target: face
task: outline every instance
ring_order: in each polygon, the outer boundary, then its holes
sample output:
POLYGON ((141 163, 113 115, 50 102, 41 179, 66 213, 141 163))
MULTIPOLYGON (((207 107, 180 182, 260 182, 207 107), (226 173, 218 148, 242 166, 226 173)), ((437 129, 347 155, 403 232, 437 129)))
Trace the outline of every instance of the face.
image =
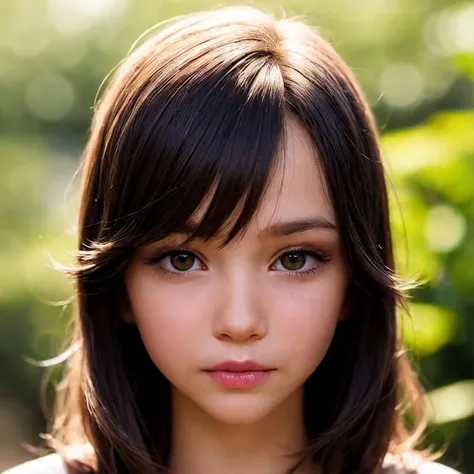
POLYGON ((171 383, 174 399, 194 406, 217 420, 228 423, 249 423, 258 421, 291 400, 300 399, 304 382, 318 366, 329 348, 337 323, 343 316, 348 277, 333 210, 328 200, 323 176, 318 169, 310 139, 297 123, 289 122, 284 158, 273 178, 257 213, 242 237, 219 249, 220 238, 206 242, 197 241, 186 247, 181 246, 187 235, 173 234, 163 240, 139 249, 126 271, 125 280, 130 306, 129 321, 137 324, 147 351, 157 367, 171 383))

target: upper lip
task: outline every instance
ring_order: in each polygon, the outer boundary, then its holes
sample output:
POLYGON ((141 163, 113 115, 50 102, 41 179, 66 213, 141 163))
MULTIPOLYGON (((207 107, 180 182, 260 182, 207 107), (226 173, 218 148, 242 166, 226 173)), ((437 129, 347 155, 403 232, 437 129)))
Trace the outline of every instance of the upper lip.
POLYGON ((238 372, 261 371, 268 371, 273 369, 269 368, 250 360, 244 361, 238 361, 228 360, 230 361, 225 361, 214 366, 209 369, 205 369, 208 371, 221 371, 238 372))

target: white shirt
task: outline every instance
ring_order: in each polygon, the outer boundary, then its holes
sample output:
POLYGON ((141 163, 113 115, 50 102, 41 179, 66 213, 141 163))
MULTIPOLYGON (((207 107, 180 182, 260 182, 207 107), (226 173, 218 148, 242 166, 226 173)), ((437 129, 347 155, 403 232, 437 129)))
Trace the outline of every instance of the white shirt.
MULTIPOLYGON (((68 474, 67 467, 61 457, 57 454, 52 454, 21 464, 2 473, 4 474, 68 474)), ((418 466, 417 474, 460 474, 460 473, 448 467, 438 463, 432 462, 428 462, 418 466)))

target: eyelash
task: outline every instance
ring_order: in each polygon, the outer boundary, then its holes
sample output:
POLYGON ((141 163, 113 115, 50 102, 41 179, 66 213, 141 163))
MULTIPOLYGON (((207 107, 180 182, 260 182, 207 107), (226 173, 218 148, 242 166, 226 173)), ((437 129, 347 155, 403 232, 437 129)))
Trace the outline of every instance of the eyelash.
POLYGON ((316 251, 306 247, 295 247, 286 250, 280 254, 275 260, 272 266, 280 259, 284 256, 288 254, 295 253, 300 253, 308 257, 314 258, 317 262, 314 266, 306 270, 302 271, 279 270, 292 277, 304 277, 313 274, 323 265, 327 263, 332 259, 326 252, 316 251))
MULTIPOLYGON (((315 273, 319 267, 331 261, 331 257, 327 254, 319 251, 317 252, 311 249, 304 247, 294 247, 286 250, 277 257, 272 264, 272 266, 285 255, 293 253, 301 253, 312 258, 316 259, 318 263, 314 266, 304 271, 292 271, 278 270, 281 272, 285 273, 290 276, 300 277, 304 277, 315 273)), ((192 255, 202 263, 203 259, 192 250, 187 248, 173 248, 169 249, 160 249, 153 255, 146 259, 146 263, 150 265, 155 265, 161 262, 164 258, 175 255, 180 253, 192 255)), ((177 277, 182 277, 194 272, 196 270, 191 270, 179 272, 170 271, 159 265, 159 270, 168 276, 177 277)))

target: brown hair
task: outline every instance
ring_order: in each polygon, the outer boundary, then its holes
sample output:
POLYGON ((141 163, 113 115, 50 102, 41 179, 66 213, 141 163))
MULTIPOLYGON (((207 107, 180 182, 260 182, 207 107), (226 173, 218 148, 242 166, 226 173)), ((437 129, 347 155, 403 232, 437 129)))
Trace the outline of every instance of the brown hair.
POLYGON ((78 263, 71 271, 77 285, 72 356, 68 359, 66 376, 58 389, 55 422, 49 442, 66 456, 72 447, 84 448, 82 461, 99 474, 166 472, 171 438, 169 384, 149 358, 136 327, 126 324, 120 317, 124 270, 138 246, 163 238, 189 219, 212 188, 212 200, 193 237, 211 238, 238 208, 240 213, 228 235, 227 243, 243 231, 251 220, 274 169, 285 128, 285 117, 296 117, 312 137, 327 183, 351 274, 350 295, 352 306, 351 316, 339 324, 327 355, 305 385, 305 419, 309 445, 301 457, 310 456, 323 465, 324 472, 338 474, 372 474, 380 471, 385 456, 412 452, 425 427, 420 385, 401 346, 396 310, 405 306, 404 290, 395 272, 385 176, 373 117, 352 73, 334 49, 314 29, 294 19, 278 19, 251 7, 235 7, 183 16, 140 46, 124 61, 96 108, 91 134, 84 154, 79 224, 78 263))

